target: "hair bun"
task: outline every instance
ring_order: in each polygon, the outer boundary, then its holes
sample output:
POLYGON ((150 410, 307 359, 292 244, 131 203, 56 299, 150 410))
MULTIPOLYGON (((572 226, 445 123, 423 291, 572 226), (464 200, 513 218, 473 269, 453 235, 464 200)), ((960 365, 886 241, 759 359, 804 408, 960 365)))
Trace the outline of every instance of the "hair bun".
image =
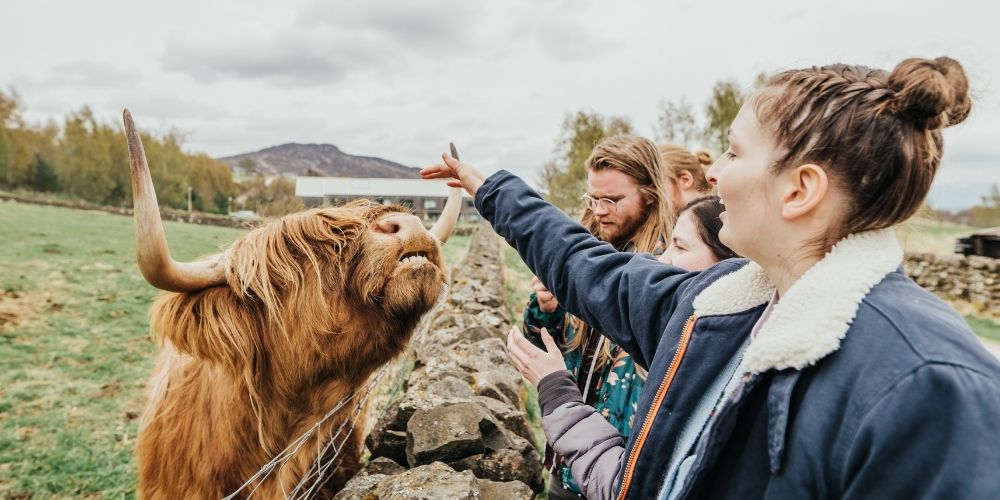
POLYGON ((696 151, 695 150, 694 154, 698 162, 703 166, 709 166, 714 163, 714 158, 710 150, 704 149, 700 149, 696 151))
POLYGON ((969 114, 971 107, 967 78, 962 67, 956 60, 946 57, 940 57, 932 60, 916 58, 906 59, 895 68, 889 77, 888 85, 896 94, 889 109, 901 119, 910 121, 921 128, 935 130, 962 122, 969 114))

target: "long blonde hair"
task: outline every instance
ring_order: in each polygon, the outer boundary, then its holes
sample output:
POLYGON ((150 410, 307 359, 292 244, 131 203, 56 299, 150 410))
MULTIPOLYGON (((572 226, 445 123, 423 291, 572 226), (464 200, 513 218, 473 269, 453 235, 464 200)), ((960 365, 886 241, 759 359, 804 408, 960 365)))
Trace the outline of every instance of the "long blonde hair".
MULTIPOLYGON (((586 161, 587 170, 599 171, 609 169, 617 170, 636 180, 644 201, 648 203, 649 215, 631 240, 634 245, 634 251, 651 253, 663 242, 669 241, 671 230, 674 224, 674 211, 667 192, 664 168, 655 144, 649 140, 641 137, 628 135, 618 135, 605 138, 598 143, 586 161)), ((563 346, 568 352, 582 348, 584 341, 583 329, 587 326, 575 316, 569 321, 576 331, 576 335, 563 346)), ((599 224, 590 209, 585 207, 580 222, 593 234, 598 234, 599 224)), ((606 341, 598 354, 597 366, 602 366, 610 359, 610 346, 606 341)))

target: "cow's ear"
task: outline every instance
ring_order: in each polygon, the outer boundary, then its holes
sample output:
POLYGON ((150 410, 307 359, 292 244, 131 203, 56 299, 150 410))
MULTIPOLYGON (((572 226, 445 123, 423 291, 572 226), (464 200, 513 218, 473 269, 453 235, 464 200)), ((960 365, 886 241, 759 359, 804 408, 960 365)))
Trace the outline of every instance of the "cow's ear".
POLYGON ((237 298, 228 286, 217 286, 193 293, 167 294, 157 299, 152 308, 151 328, 157 337, 167 340, 180 351, 199 359, 213 362, 235 375, 239 376, 262 362, 261 356, 264 351, 264 329, 255 318, 259 316, 250 311, 255 307, 237 298))

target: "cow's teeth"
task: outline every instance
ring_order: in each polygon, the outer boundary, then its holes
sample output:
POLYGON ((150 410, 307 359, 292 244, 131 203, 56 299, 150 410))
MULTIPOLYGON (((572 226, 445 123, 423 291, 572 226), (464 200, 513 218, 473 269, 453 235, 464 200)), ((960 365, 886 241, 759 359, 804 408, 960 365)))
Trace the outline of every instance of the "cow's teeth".
POLYGON ((421 253, 416 253, 418 254, 408 256, 400 259, 399 263, 429 262, 429 260, 426 255, 427 254, 421 253))

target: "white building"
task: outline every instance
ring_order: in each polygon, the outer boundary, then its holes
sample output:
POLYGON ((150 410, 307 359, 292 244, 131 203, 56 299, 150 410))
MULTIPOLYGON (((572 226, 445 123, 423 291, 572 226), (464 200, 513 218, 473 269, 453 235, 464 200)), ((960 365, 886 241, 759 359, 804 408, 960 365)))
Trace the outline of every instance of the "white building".
MULTIPOLYGON (((341 205, 357 199, 367 199, 377 203, 400 205, 412 209, 415 214, 425 219, 436 219, 440 214, 451 190, 444 181, 415 179, 385 178, 318 177, 298 176, 296 180, 296 196, 302 198, 307 207, 326 205, 341 205)), ((475 221, 479 219, 471 198, 463 192, 463 205, 459 220, 475 221)))

